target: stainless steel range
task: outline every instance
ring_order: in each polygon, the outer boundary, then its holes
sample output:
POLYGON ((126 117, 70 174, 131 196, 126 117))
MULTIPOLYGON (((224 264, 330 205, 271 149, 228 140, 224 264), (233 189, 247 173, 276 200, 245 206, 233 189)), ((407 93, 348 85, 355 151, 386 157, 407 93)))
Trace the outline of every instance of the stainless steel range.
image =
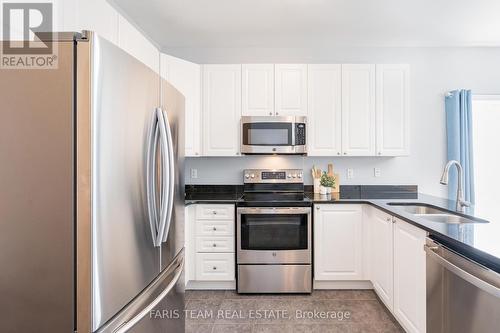
POLYGON ((312 289, 312 250, 311 201, 304 197, 303 170, 290 169, 284 170, 271 170, 253 169, 244 171, 244 192, 243 201, 238 204, 237 213, 237 286, 238 293, 310 293, 312 289))

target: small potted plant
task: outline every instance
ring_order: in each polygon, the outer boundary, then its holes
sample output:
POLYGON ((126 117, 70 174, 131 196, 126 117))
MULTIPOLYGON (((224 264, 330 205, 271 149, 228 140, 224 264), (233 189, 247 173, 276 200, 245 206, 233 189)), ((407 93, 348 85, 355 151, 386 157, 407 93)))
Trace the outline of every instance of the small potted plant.
POLYGON ((320 194, 327 194, 331 193, 331 190, 332 188, 335 184, 335 180, 334 176, 331 176, 326 173, 328 172, 323 172, 323 173, 320 180, 321 187, 320 188, 320 194))

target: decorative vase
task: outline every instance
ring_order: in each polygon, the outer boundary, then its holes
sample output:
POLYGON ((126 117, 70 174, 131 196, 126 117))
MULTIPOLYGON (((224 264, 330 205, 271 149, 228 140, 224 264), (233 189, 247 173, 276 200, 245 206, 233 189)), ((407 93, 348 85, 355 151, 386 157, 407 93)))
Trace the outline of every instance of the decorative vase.
POLYGON ((326 187, 326 194, 331 194, 332 190, 332 188, 330 187, 326 187))
POLYGON ((320 187, 321 187, 320 183, 320 179, 318 178, 314 178, 313 183, 314 193, 320 193, 320 187))
POLYGON ((320 188, 320 194, 324 195, 325 193, 326 195, 326 187, 325 187, 321 185, 320 188))

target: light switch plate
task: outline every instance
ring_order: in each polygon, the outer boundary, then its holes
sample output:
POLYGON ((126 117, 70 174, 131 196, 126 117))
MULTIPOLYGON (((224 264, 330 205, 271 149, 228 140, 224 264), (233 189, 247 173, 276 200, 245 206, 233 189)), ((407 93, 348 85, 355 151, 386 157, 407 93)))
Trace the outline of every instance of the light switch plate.
POLYGON ((198 178, 197 169, 192 169, 190 170, 191 178, 192 179, 196 179, 198 178))
POLYGON ((375 169, 374 167, 374 177, 380 177, 381 175, 381 169, 376 167, 375 169))
POLYGON ((350 168, 348 168, 347 171, 347 178, 350 179, 354 178, 354 169, 350 168))

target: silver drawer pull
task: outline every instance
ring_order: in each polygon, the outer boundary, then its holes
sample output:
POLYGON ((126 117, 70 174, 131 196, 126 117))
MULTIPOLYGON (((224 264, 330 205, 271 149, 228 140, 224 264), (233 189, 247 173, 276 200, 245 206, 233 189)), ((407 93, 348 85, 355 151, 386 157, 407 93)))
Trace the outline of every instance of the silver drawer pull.
POLYGON ((213 231, 216 231, 218 229, 215 227, 213 227, 213 231))
POLYGON ((213 266, 213 270, 216 270, 217 269, 216 266, 213 266))
POLYGON ((216 247, 216 244, 214 242, 213 247, 216 247))
POLYGON ((215 215, 218 213, 215 211, 211 212, 215 215))

